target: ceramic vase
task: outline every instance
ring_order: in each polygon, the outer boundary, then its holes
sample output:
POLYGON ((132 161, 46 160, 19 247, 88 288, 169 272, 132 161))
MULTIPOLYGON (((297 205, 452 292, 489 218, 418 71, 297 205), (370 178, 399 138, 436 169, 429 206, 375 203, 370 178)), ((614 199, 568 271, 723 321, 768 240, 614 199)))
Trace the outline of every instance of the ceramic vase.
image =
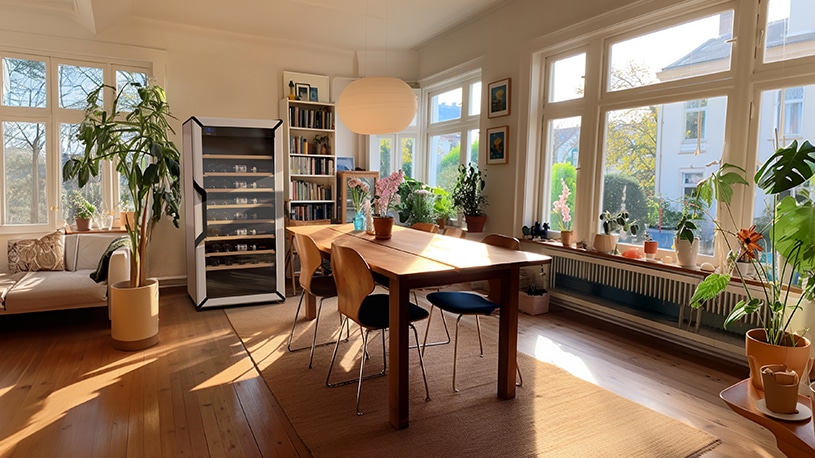
POLYGON ((763 366, 760 369, 764 390, 766 408, 772 411, 783 414, 793 414, 797 412, 798 387, 799 379, 798 374, 790 369, 785 364, 772 364, 763 366))
POLYGON ((654 259, 658 250, 658 241, 648 240, 644 242, 643 248, 646 259, 654 259))
POLYGON ((91 223, 91 219, 89 218, 77 218, 79 217, 75 218, 76 223, 77 231, 86 231, 90 230, 91 223))
POLYGON ((467 232, 478 233, 483 232, 487 218, 487 215, 465 215, 465 219, 467 224, 467 232))
POLYGON ((699 238, 694 239, 693 243, 688 242, 687 240, 675 238, 674 242, 678 265, 682 267, 695 268, 696 266, 696 260, 699 248, 699 238))
POLYGON ((394 221, 394 217, 374 217, 373 220, 375 232, 375 238, 379 240, 387 240, 391 238, 394 221))
POLYGON ((594 249, 599 252, 606 253, 612 253, 615 249, 617 242, 617 236, 613 234, 596 234, 594 240, 594 249))

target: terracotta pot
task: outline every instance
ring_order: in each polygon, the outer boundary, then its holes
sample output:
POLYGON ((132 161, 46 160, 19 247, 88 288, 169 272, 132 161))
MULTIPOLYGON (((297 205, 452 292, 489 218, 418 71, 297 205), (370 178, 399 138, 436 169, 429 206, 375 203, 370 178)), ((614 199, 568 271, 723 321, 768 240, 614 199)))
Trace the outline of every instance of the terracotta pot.
POLYGON ((606 253, 611 253, 615 250, 617 243, 617 236, 613 234, 596 234, 594 240, 594 249, 599 252, 606 253))
POLYGON ((764 396, 766 407, 771 411, 784 414, 793 414, 797 412, 799 375, 783 364, 769 364, 761 367, 760 371, 764 389, 764 396))
POLYGON ((379 216, 373 218, 374 227, 375 233, 375 238, 381 240, 386 240, 391 238, 394 221, 394 217, 377 217, 379 216))
POLYGON ((91 219, 81 218, 76 217, 75 219, 77 230, 78 231, 86 231, 90 230, 90 227, 91 219))
POLYGON ((767 343, 765 330, 761 328, 749 329, 745 335, 745 351, 750 369, 750 378, 754 387, 763 391, 763 385, 761 375, 761 367, 770 364, 784 364, 797 373, 800 379, 806 370, 810 349, 810 342, 807 338, 800 336, 795 336, 796 347, 774 345, 767 343))
POLYGON ((675 238, 674 242, 676 257, 677 255, 677 262, 679 266, 683 267, 696 268, 696 260, 699 248, 699 238, 695 238, 692 244, 686 240, 680 240, 675 238))
POLYGON ((654 259, 656 254, 658 250, 658 241, 644 241, 644 247, 643 245, 645 255, 647 259, 654 259))
POLYGON ((487 217, 486 215, 465 215, 465 219, 467 224, 467 231, 472 233, 476 233, 483 232, 487 217))
POLYGON ((570 247, 574 241, 574 232, 570 230, 565 230, 560 232, 561 241, 563 246, 570 247))

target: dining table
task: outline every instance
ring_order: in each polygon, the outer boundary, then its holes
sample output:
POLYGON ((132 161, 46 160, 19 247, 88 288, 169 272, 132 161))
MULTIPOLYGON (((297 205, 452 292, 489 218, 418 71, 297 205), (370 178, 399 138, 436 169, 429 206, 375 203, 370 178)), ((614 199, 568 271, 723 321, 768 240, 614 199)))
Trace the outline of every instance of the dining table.
MULTIPOLYGON (((330 255, 332 244, 336 242, 354 248, 367 262, 372 272, 387 279, 389 295, 389 423, 395 430, 409 427, 408 339, 409 331, 409 293, 412 289, 493 279, 499 279, 501 286, 498 351, 497 396, 501 399, 514 399, 516 392, 516 379, 520 268, 551 263, 551 256, 493 246, 475 241, 444 236, 395 225, 390 239, 381 240, 363 231, 355 231, 352 224, 330 225, 288 226, 288 232, 309 235, 323 254, 330 255)), ((310 296, 306 303, 308 317, 316 317, 316 299, 310 296)))

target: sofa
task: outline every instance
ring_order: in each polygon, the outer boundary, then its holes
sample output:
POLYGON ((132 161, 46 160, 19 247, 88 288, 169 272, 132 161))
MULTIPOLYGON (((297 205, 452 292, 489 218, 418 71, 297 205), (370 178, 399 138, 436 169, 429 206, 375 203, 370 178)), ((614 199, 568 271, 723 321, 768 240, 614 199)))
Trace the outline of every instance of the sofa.
POLYGON ((93 307, 107 306, 107 285, 129 279, 129 250, 124 247, 112 250, 121 240, 112 246, 111 242, 121 237, 123 233, 112 233, 66 234, 61 230, 38 237, 8 241, 9 265, 7 271, 0 273, 0 314, 12 314, 93 307), (104 255, 108 258, 106 271, 96 272, 104 255), (97 282, 91 278, 91 274, 107 277, 105 281, 97 282))

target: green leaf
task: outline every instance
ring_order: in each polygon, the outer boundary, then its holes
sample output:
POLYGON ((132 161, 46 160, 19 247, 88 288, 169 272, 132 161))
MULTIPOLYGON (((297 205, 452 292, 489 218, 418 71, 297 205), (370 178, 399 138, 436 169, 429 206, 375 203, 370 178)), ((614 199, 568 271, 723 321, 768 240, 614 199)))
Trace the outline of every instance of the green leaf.
POLYGON ((694 293, 690 300, 690 306, 693 308, 698 308, 706 301, 714 298, 725 290, 730 280, 730 275, 713 273, 708 276, 698 284, 694 293))
POLYGON ((761 305, 761 301, 754 298, 747 302, 743 300, 739 301, 731 312, 725 319, 723 326, 726 330, 727 326, 747 315, 751 314, 757 311, 761 305))
POLYGON ((800 185, 813 176, 813 167, 815 167, 815 147, 805 140, 799 148, 796 140, 786 147, 778 149, 762 166, 755 174, 755 181, 760 188, 769 194, 777 194, 788 190, 800 185))

